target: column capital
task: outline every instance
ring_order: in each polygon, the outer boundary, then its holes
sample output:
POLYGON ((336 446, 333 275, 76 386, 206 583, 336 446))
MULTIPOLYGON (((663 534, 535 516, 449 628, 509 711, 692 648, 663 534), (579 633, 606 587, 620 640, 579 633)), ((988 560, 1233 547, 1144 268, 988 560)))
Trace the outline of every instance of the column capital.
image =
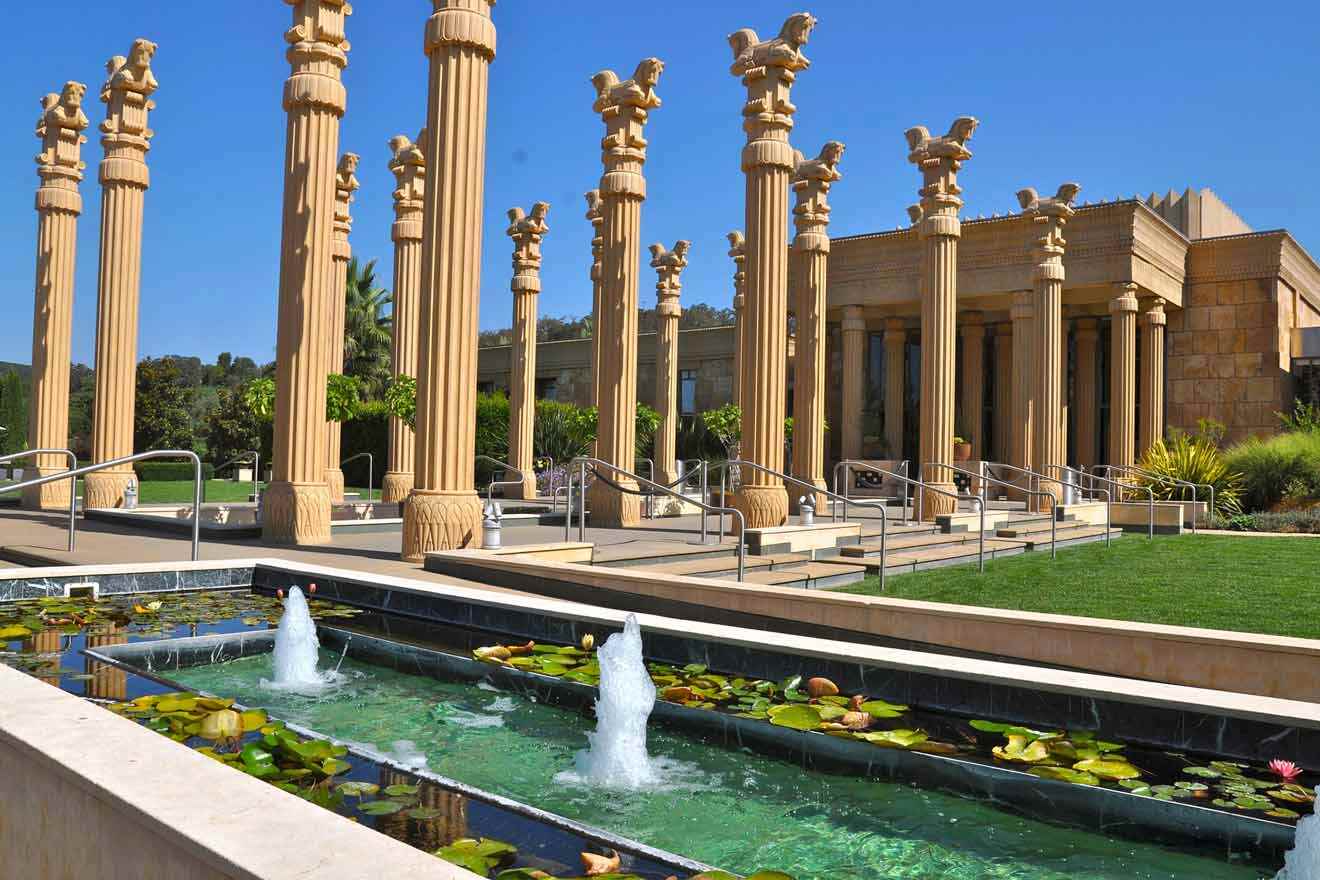
POLYGON ((396 136, 389 141, 392 157, 387 166, 395 178, 396 187, 393 193, 395 215, 396 219, 392 231, 392 241, 422 240, 422 222, 420 213, 424 203, 426 168, 424 149, 427 133, 424 128, 414 141, 401 134, 396 136))
POLYGON ((832 185, 843 177, 837 168, 846 146, 839 141, 827 141, 816 158, 808 160, 799 151, 794 151, 795 166, 791 180, 791 186, 796 198, 793 214, 797 234, 792 246, 795 250, 829 253, 830 247, 828 229, 830 210, 828 195, 832 185))
POLYGON ((49 93, 41 99, 42 112, 34 132, 41 142, 41 151, 35 158, 41 183, 37 198, 37 210, 61 210, 78 214, 81 210, 81 200, 76 187, 83 178, 82 170, 86 167, 80 156, 80 146, 88 140, 82 133, 90 124, 80 105, 86 92, 86 85, 68 80, 60 93, 49 93))
POLYGON ((660 317, 677 320, 680 314, 679 298, 681 290, 681 274, 688 264, 687 256, 692 242, 685 240, 678 240, 674 245, 673 250, 668 250, 660 242, 649 246, 652 257, 650 264, 657 272, 657 312, 660 317))
POLYGON ((488 62, 494 59, 496 51, 496 32, 490 10, 496 0, 433 0, 434 14, 428 19, 424 38, 425 54, 429 55, 451 45, 471 47, 481 53, 488 62))
POLYGON ((863 332, 867 329, 865 320, 863 307, 859 305, 843 305, 842 328, 843 332, 863 332))
POLYGON ((285 0, 293 9, 293 25, 285 34, 285 41, 291 45, 286 55, 291 67, 291 77, 286 81, 283 102, 286 113, 299 106, 323 109, 341 118, 346 108, 346 91, 340 78, 347 61, 350 44, 346 38, 345 19, 352 14, 352 6, 345 0, 285 0))
POLYGON ((535 202, 529 215, 521 207, 513 207, 506 212, 510 222, 506 232, 513 242, 512 264, 514 272, 510 289, 516 294, 538 294, 541 288, 540 271, 542 262, 541 243, 549 228, 545 221, 550 205, 545 202, 535 202))
POLYGON ((745 289, 746 273, 745 269, 746 255, 746 246, 744 233, 740 230, 734 230, 727 233, 727 238, 730 244, 728 255, 733 259, 735 267, 733 278, 735 295, 733 305, 735 312, 740 313, 745 303, 745 289))
POLYGON ((1066 242, 1062 235, 1063 228, 1075 212, 1072 204, 1081 188, 1079 184, 1068 182, 1059 187, 1055 196, 1042 198, 1033 187, 1024 188, 1016 194, 1024 216, 1032 221, 1034 229, 1038 234, 1033 244, 1034 274, 1036 278, 1061 281, 1064 277, 1062 258, 1065 252, 1066 242))
POLYGON ((1145 308, 1143 316, 1146 323, 1151 326, 1162 326, 1166 325, 1167 321, 1163 300, 1156 299, 1142 304, 1145 308))
POLYGON ((1013 302, 1010 310, 1011 320, 1017 321, 1031 320, 1034 314, 1034 296, 1033 291, 1018 291, 1013 294, 1013 302))
POLYGON ((957 320, 963 330, 971 330, 976 327, 983 327, 985 323, 984 313, 977 311, 966 311, 959 313, 957 320))
POLYGON ((1115 295, 1110 302, 1110 313, 1115 314, 1126 312, 1135 313, 1138 309, 1138 301, 1136 292, 1139 286, 1132 282, 1120 282, 1114 285, 1115 295))
POLYGON ((1013 332, 1012 321, 1009 321, 996 323, 994 326, 994 335, 1000 338, 1011 337, 1013 332))
POLYGON ((909 148, 909 161, 917 166, 923 177, 923 186, 919 189, 921 214, 916 217, 910 209, 909 214, 922 236, 938 235, 956 237, 960 235, 958 212, 963 203, 960 197, 961 190, 957 182, 957 173, 963 163, 973 155, 964 145, 972 136, 979 122, 975 117, 965 116, 955 120, 945 136, 932 137, 925 126, 918 125, 908 129, 905 133, 909 148))
POLYGON ((1098 337, 1099 327, 1099 319, 1091 317, 1075 318, 1074 327, 1076 333, 1079 338, 1088 337, 1093 340, 1098 337))
POLYGON ((884 338, 886 342, 895 342, 905 340, 907 331, 906 322, 901 318, 888 318, 885 322, 885 331, 884 338))
POLYGON ((657 57, 642 59, 631 78, 622 82, 613 70, 606 69, 595 74, 591 81, 597 92, 592 110, 600 114, 607 132, 601 143, 604 171, 599 190, 602 197, 614 196, 645 199, 646 185, 642 172, 648 143, 642 134, 651 110, 662 105, 655 89, 665 65, 657 57))
POLYGON ((592 263, 589 276, 594 283, 600 280, 604 246, 603 229, 603 203, 599 189, 592 189, 585 193, 587 208, 585 216, 592 228, 591 250, 592 256, 592 263))
POLYGON ((802 52, 816 23, 815 16, 801 11, 788 17, 776 38, 762 40, 752 28, 741 28, 727 37, 735 58, 729 71, 741 79, 748 93, 743 112, 747 144, 743 152, 742 167, 744 171, 763 165, 778 166, 792 173, 794 163, 793 150, 787 145, 796 109, 789 97, 797 72, 809 68, 810 62, 802 52))
POLYGON ((108 77, 102 87, 100 99, 106 106, 106 118, 100 125, 105 156, 99 169, 101 183, 122 183, 146 188, 150 182, 145 156, 154 133, 148 126, 148 113, 156 106, 150 97, 158 87, 150 66, 157 47, 155 43, 140 38, 134 41, 127 56, 112 56, 106 65, 108 77))
POLYGON ((351 258, 351 248, 349 244, 349 237, 352 228, 351 205, 359 188, 359 183, 355 175, 360 159, 359 155, 345 151, 338 162, 335 179, 335 198, 332 247, 334 259, 346 262, 351 258))

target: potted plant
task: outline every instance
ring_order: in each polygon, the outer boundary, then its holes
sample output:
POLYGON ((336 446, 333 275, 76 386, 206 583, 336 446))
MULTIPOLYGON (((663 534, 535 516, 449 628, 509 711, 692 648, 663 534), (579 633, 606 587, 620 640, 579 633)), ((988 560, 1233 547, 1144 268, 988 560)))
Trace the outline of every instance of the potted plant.
POLYGON ((953 439, 954 448, 953 446, 954 460, 959 462, 970 461, 972 454, 972 444, 962 436, 955 436, 953 439))

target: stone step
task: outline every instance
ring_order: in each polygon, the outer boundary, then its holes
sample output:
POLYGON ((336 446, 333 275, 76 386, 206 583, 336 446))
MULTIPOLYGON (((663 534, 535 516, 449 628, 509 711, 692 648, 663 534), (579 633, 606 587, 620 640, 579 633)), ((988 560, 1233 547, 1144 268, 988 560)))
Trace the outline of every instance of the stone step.
MULTIPOLYGON (((888 553, 911 548, 921 548, 930 546, 959 544, 976 541, 976 534, 972 532, 942 533, 924 533, 888 534, 886 541, 886 548, 888 553)), ((839 555, 843 556, 863 558, 880 555, 881 547, 878 533, 862 544, 843 547, 839 548, 839 555)))
POLYGON ((814 589, 837 587, 860 581, 867 575, 865 569, 860 566, 816 561, 781 569, 747 571, 743 581, 764 585, 795 587, 814 589))
MULTIPOLYGON (((1105 527, 1086 524, 1081 524, 1074 527, 1060 528, 1057 533, 1057 547, 1061 548, 1081 544, 1105 540, 1105 527)), ((1050 545, 1049 531, 1027 535, 1020 539, 1025 543, 1028 549, 1038 552, 1048 552, 1050 545)), ((1111 539, 1121 537, 1123 533, 1122 528, 1111 528, 1110 533, 1111 539)))
MULTIPOLYGON (((930 547, 891 552, 885 557, 885 574, 899 574, 952 565, 976 563, 978 556, 978 544, 973 535, 973 540, 964 543, 936 545, 930 547)), ((1024 542, 999 540, 987 537, 984 547, 986 560, 1021 554, 1027 551, 1027 546, 1024 542)), ((881 561, 878 557, 848 557, 840 556, 827 561, 855 565, 869 575, 878 573, 881 561)))
POLYGON ((724 543, 714 544, 687 543, 678 541, 635 541, 595 547, 592 564, 613 567, 631 567, 700 559, 727 558, 736 554, 736 545, 726 538, 724 543))
MULTIPOLYGON (((644 566, 646 571, 661 574, 696 577, 717 577, 736 574, 738 561, 735 554, 718 557, 709 557, 673 562, 658 562, 644 566)), ((748 555, 745 559, 745 572, 756 570, 771 570, 775 567, 770 557, 748 555)), ((793 556, 800 564, 807 561, 804 557, 793 556)))
MULTIPOLYGON (((887 526, 887 534, 891 538, 901 535, 931 535, 940 533, 938 527, 932 523, 918 523, 906 525, 891 520, 887 526)), ((861 537, 864 542, 869 538, 878 538, 881 532, 880 524, 868 522, 863 520, 862 524, 861 537)))
MULTIPOLYGON (((1051 530, 1051 523, 1048 517, 1038 519, 1018 521, 1001 527, 995 531, 995 536, 1005 538, 1034 538, 1042 534, 1047 541, 1051 530)), ((1093 524, 1077 522, 1072 520, 1059 520, 1057 524, 1057 530, 1060 536, 1067 530, 1094 528, 1093 524)), ((1104 531, 1102 525, 1099 530, 1104 531)))

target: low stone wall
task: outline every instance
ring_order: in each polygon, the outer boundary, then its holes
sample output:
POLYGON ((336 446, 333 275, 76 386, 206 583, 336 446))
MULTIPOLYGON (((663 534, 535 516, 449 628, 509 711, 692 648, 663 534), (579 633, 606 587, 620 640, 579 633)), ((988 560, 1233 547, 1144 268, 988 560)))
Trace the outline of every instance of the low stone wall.
POLYGON ((28 880, 54 880, 72 877, 128 877, 165 880, 360 880, 395 877, 473 880, 475 875, 219 764, 156 733, 12 669, 0 665, 0 670, 0 769, 5 794, 0 803, 0 875, 28 880))

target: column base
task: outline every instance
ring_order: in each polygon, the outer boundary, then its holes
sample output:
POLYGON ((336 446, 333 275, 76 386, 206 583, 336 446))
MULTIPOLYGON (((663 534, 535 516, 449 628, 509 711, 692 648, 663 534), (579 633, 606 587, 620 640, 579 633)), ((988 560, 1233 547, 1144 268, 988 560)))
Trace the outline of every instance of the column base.
POLYGON ((273 481, 265 491, 263 507, 263 541, 274 544, 311 545, 330 543, 331 538, 331 504, 329 491, 325 483, 295 483, 287 481, 273 481))
POLYGON ((330 500, 332 504, 341 504, 345 502, 345 485, 343 472, 337 467, 333 468, 327 468, 324 473, 326 483, 329 493, 330 500))
MULTIPOLYGON (((71 481, 58 481, 27 489, 22 492, 22 507, 31 510, 68 510, 70 501, 71 481)), ((24 479, 33 479, 53 475, 67 470, 67 467, 30 467, 24 469, 24 479)))
MULTIPOLYGON (((598 480, 588 489, 589 505, 589 526, 596 527, 624 528, 638 526, 641 521, 641 497, 623 492, 598 480)), ((638 490, 637 485, 628 479, 612 477, 613 481, 632 490, 638 490)))
MULTIPOLYGON (((923 499, 918 519, 933 521, 937 516, 953 514, 957 512, 957 502, 955 498, 934 492, 927 491, 922 493, 923 499)), ((941 483, 927 482, 926 486, 952 493, 958 492, 956 486, 952 483, 941 483)))
POLYGON ((402 560, 419 564, 424 561, 425 552, 473 548, 480 546, 482 519, 482 501, 474 491, 466 490, 453 492, 418 489, 414 488, 408 497, 404 509, 404 519, 402 535, 402 560))
POLYGON ((87 474, 84 478, 84 509, 103 508, 121 508, 124 502, 124 491, 130 482, 138 482, 131 468, 126 470, 106 470, 87 474))
MULTIPOLYGON (((1052 493, 1058 504, 1063 504, 1065 500, 1064 495, 1064 487, 1060 482, 1049 480, 1042 480, 1038 487, 1038 491, 1052 493)), ((1036 496, 1032 498, 1033 503, 1032 507, 1039 512, 1052 512, 1050 499, 1042 496, 1036 496)))
MULTIPOLYGON (((806 488, 792 483, 786 489, 789 496, 789 514, 795 516, 800 515, 800 506, 799 499, 810 494, 806 488)), ((829 499, 822 495, 816 495, 813 500, 817 518, 828 514, 829 508, 829 499)), ((824 480, 820 478, 814 478, 809 481, 819 490, 829 490, 824 480)))
POLYGON ((383 478, 382 487, 382 501, 393 503, 401 502, 406 499, 414 487, 414 472, 387 471, 383 478))
POLYGON ((788 493, 783 486, 765 486, 745 485, 739 488, 733 501, 733 506, 744 514, 746 528, 769 528, 783 525, 787 522, 789 502, 788 493))

